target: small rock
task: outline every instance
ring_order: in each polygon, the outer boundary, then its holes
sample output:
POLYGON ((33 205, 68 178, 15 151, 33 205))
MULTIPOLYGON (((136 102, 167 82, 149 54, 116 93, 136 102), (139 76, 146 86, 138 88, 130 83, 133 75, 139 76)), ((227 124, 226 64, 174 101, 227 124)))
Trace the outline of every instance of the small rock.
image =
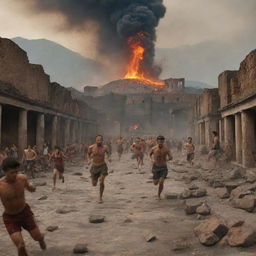
POLYGON ((47 182, 35 182, 34 184, 36 187, 41 186, 46 186, 47 184, 47 182))
POLYGON ((192 191, 186 189, 181 193, 180 198, 183 199, 187 199, 191 197, 192 195, 192 191))
POLYGON ((222 188, 218 188, 215 190, 219 198, 223 199, 228 198, 230 197, 230 193, 229 195, 228 191, 226 187, 222 188))
POLYGON ((226 182, 224 183, 226 188, 227 188, 227 189, 229 193, 233 190, 240 186, 240 185, 244 183, 243 181, 229 181, 231 182, 226 182))
POLYGON ((37 200, 44 200, 48 199, 48 196, 45 195, 41 197, 37 200))
POLYGON ((243 226, 235 227, 231 228, 227 236, 227 240, 229 245, 235 247, 239 246, 244 247, 246 247, 254 245, 256 241, 256 233, 251 227, 244 225, 243 226))
POLYGON ((214 188, 221 188, 225 186, 222 181, 218 180, 213 180, 212 184, 210 185, 214 188))
POLYGON ((78 244, 74 247, 73 252, 75 254, 83 254, 88 253, 88 249, 86 244, 78 244))
POLYGON ((246 196, 248 197, 240 198, 236 198, 231 201, 233 207, 236 208, 242 209, 248 211, 248 212, 252 212, 254 210, 255 206, 255 197, 253 196, 254 197, 246 196))
POLYGON ((165 196, 166 199, 177 199, 181 196, 177 193, 166 193, 165 196))
POLYGON ((145 235, 145 238, 146 242, 152 242, 156 240, 156 236, 152 234, 149 234, 145 235))
POLYGON ((242 178, 242 177, 241 173, 239 169, 233 169, 235 170, 228 171, 226 177, 225 176, 226 180, 231 180, 238 179, 242 178))
POLYGON ((256 169, 248 169, 246 172, 245 178, 246 176, 246 181, 250 183, 254 183, 256 180, 256 169))
POLYGON ((198 207, 197 206, 196 212, 197 214, 204 215, 209 215, 211 213, 211 209, 208 205, 207 203, 203 203, 203 204, 198 207))
POLYGON ((60 228, 57 226, 49 226, 49 228, 48 226, 46 230, 50 232, 52 232, 60 228))
POLYGON ((188 249, 192 246, 191 245, 186 239, 179 239, 181 240, 177 240, 172 243, 172 250, 175 251, 180 251, 188 249))
POLYGON ((124 220, 124 223, 132 223, 133 221, 129 218, 128 218, 124 220))
POLYGON ((187 215, 191 215, 196 213, 196 209, 204 203, 201 201, 200 201, 193 199, 188 199, 190 200, 186 200, 185 203, 185 212, 187 215))
POLYGON ((80 172, 76 172, 72 174, 75 176, 80 176, 84 175, 80 172))
POLYGON ((203 197, 207 195, 207 190, 205 189, 200 189, 192 191, 192 197, 199 198, 199 197, 203 197))
POLYGON ((194 184, 193 184, 189 186, 189 190, 196 190, 200 188, 194 184))
POLYGON ((95 223, 93 224, 97 223, 96 224, 105 222, 105 216, 95 215, 93 215, 89 217, 89 222, 91 223, 95 223))
POLYGON ((56 213, 61 214, 68 214, 66 213, 76 212, 76 209, 72 208, 63 207, 63 208, 58 209, 57 208, 56 213))

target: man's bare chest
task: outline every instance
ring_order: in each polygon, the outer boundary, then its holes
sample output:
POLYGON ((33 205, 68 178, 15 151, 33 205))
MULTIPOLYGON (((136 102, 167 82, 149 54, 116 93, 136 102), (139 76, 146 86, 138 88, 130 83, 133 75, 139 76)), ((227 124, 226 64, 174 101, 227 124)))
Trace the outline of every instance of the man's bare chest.
POLYGON ((24 197, 24 185, 20 183, 16 184, 14 184, 2 186, 2 188, 0 190, 1 199, 6 201, 10 201, 24 197))

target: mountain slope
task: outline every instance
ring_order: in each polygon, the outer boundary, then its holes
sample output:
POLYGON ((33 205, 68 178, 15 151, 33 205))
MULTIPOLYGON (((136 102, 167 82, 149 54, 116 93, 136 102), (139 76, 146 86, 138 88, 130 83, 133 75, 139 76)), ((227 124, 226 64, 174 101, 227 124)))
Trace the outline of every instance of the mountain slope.
POLYGON ((29 40, 22 38, 18 37, 11 39, 16 43, 24 50, 28 53, 28 56, 31 63, 43 65, 45 72, 51 76, 51 81, 55 81, 61 84, 66 87, 73 87, 79 89, 86 84, 93 84, 98 82, 97 76, 102 68, 100 64, 93 60, 84 57, 58 44, 48 40, 42 39, 33 40, 29 40))

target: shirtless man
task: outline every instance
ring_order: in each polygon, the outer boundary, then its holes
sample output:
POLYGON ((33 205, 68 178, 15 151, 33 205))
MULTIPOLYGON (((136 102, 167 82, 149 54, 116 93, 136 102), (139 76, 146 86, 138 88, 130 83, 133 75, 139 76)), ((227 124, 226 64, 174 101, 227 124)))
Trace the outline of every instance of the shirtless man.
POLYGON ((20 165, 15 158, 6 158, 3 162, 2 166, 5 176, 0 181, 0 198, 4 208, 3 220, 11 239, 14 243, 17 248, 18 252, 18 256, 28 256, 25 246, 21 231, 23 228, 28 231, 33 239, 38 242, 42 250, 46 250, 46 245, 44 241, 44 237, 41 233, 35 221, 33 212, 31 211, 30 206, 26 203, 25 198, 25 189, 31 192, 35 192, 36 188, 28 181, 26 176, 18 173, 20 165))
POLYGON ((116 142, 117 147, 117 151, 119 159, 120 162, 120 160, 124 150, 123 143, 124 145, 124 141, 122 137, 120 137, 116 142))
POLYGON ((138 169, 140 169, 141 164, 142 166, 143 160, 143 152, 144 148, 142 144, 141 145, 141 140, 138 136, 138 138, 136 138, 135 142, 132 144, 131 149, 133 153, 132 159, 136 159, 138 164, 138 169))
POLYGON ((218 135, 219 134, 215 131, 212 132, 213 136, 213 143, 210 151, 208 155, 208 161, 210 161, 213 157, 215 160, 215 166, 217 163, 219 156, 220 158, 221 149, 218 135))
POLYGON ((29 145, 27 149, 24 150, 22 162, 25 162, 26 164, 26 168, 28 172, 32 178, 35 178, 34 174, 35 162, 37 158, 37 153, 33 150, 31 146, 29 145))
POLYGON ((105 155, 107 155, 109 163, 110 161, 111 163, 110 157, 110 153, 108 147, 105 145, 103 145, 103 136, 101 135, 97 135, 96 138, 96 143, 90 146, 88 150, 88 165, 92 164, 90 171, 91 175, 92 183, 93 186, 97 186, 97 185, 99 179, 100 185, 100 190, 99 203, 103 203, 103 194, 105 186, 104 182, 106 177, 108 174, 108 168, 105 161, 105 155))
POLYGON ((173 160, 172 159, 172 155, 169 149, 165 146, 164 145, 165 138, 162 136, 158 136, 157 139, 157 145, 152 148, 150 152, 150 157, 153 165, 152 169, 154 186, 159 184, 158 193, 158 198, 160 201, 161 197, 161 194, 163 190, 164 186, 164 182, 168 174, 167 161, 173 160), (168 160, 167 159, 168 156, 168 160))
POLYGON ((192 138, 190 137, 189 136, 186 145, 185 143, 185 147, 187 154, 187 160, 189 164, 193 166, 194 163, 193 162, 194 157, 195 147, 192 141, 192 138))

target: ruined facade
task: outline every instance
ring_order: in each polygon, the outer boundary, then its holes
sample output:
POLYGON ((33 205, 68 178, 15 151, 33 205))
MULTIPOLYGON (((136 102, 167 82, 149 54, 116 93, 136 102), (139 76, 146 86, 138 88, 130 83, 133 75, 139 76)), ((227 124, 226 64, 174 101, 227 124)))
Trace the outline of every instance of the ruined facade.
POLYGON ((211 92, 210 100, 207 103, 207 91, 205 91, 203 95, 198 98, 195 105, 196 135, 201 144, 208 144, 210 134, 212 130, 217 130, 219 133, 222 146, 232 161, 245 167, 256 167, 256 50, 253 50, 242 62, 238 71, 225 71, 219 75, 219 84, 218 88, 211 92), (202 125, 202 120, 205 120, 205 116, 209 117, 213 125, 208 126, 202 125), (218 119, 218 128, 215 126, 218 119))
POLYGON ((169 84, 159 89, 142 83, 140 81, 122 80, 112 82, 95 91, 95 87, 91 90, 85 86, 85 91, 83 98, 88 104, 99 111, 102 115, 101 123, 104 128, 103 133, 109 136, 130 135, 153 135, 162 134, 169 137, 172 136, 180 138, 187 136, 191 136, 192 132, 190 128, 193 127, 191 123, 193 119, 193 103, 198 95, 184 92, 185 79, 169 79, 169 84), (92 95, 88 96, 88 91, 92 91, 92 95))
POLYGON ((37 145, 41 150, 44 142, 49 142, 52 147, 56 145, 63 146, 69 143, 81 142, 93 136, 97 133, 97 113, 84 102, 72 98, 70 91, 56 83, 51 83, 49 77, 44 71, 41 65, 30 64, 26 53, 14 43, 11 40, 0 38, 0 134, 0 142, 2 146, 13 144, 17 144, 20 152, 28 145, 37 145))

